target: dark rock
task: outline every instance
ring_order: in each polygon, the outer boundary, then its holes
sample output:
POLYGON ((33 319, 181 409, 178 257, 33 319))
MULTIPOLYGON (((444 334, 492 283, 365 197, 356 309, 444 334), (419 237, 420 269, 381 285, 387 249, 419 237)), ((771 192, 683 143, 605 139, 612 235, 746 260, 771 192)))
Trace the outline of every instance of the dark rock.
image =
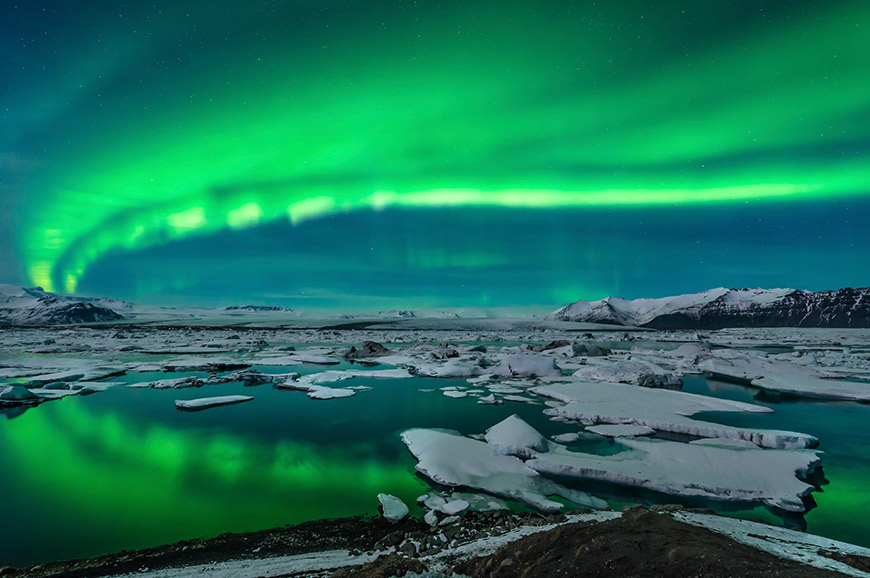
POLYGON ((343 358, 349 360, 372 357, 384 356, 390 354, 390 350, 381 344, 373 341, 364 341, 359 349, 352 345, 342 356, 343 358))
POLYGON ((646 373, 640 375, 637 379, 636 384, 642 387, 663 389, 676 390, 682 389, 683 383, 682 377, 671 373, 658 374, 652 373, 646 373))

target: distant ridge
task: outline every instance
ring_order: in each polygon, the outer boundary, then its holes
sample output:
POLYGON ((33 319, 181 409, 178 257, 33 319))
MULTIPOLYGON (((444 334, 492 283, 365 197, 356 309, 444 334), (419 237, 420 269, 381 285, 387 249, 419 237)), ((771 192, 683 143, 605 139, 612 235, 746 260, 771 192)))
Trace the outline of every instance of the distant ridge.
POLYGON ((130 304, 124 302, 107 299, 93 299, 61 295, 43 291, 42 287, 26 288, 10 285, 0 285, 0 324, 5 325, 35 326, 75 324, 114 321, 125 318, 114 309, 130 309, 130 304))
POLYGON ((846 288, 838 290, 814 292, 790 289, 738 289, 716 288, 700 293, 653 299, 628 300, 610 297, 596 301, 576 301, 552 313, 545 318, 549 320, 583 322, 662 329, 717 329, 733 327, 801 327, 870 328, 870 288, 846 288))
POLYGON ((277 311, 284 312, 293 312, 295 309, 277 306, 253 305, 235 305, 224 307, 224 310, 229 311, 238 311, 261 312, 273 312, 277 311))

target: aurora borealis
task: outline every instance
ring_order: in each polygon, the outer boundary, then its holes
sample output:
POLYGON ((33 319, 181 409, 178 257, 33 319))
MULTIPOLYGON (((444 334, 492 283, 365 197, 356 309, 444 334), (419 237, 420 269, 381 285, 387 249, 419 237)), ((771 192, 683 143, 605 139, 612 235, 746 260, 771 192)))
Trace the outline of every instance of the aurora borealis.
POLYGON ((118 2, 89 5, 45 1, 6 3, 0 10, 0 39, 3 49, 0 105, 0 282, 40 285, 50 290, 179 303, 273 302, 322 308, 558 305, 580 298, 655 296, 703 290, 713 286, 788 286, 815 290, 867 284, 870 194, 870 9, 865 1, 608 2, 204 2, 118 2))

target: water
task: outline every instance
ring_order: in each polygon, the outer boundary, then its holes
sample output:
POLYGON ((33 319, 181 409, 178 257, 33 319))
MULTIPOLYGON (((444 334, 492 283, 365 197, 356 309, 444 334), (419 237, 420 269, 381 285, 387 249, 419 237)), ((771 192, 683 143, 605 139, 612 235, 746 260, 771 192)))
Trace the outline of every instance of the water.
MULTIPOLYGON (((268 385, 250 388, 234 383, 197 389, 161 390, 117 387, 98 394, 46 403, 10 420, 0 420, 0 494, 3 498, 3 522, 0 526, 0 565, 21 566, 45 561, 83 557, 223 533, 260 529, 322 518, 377 513, 377 493, 390 492, 410 504, 429 487, 413 473, 416 462, 397 435, 410 427, 449 427, 465 434, 478 433, 515 412, 546 433, 568 432, 571 428, 545 420, 539 405, 480 406, 470 400, 454 400, 437 393, 420 393, 417 388, 467 385, 464 381, 413 379, 379 380, 358 378, 341 385, 366 385, 374 388, 347 399, 312 401, 302 392, 277 390, 268 385), (252 402, 191 413, 176 411, 173 400, 242 393, 256 397, 252 402)), ((131 374, 122 379, 132 382, 190 374, 131 374)), ((298 367, 275 368, 275 372, 300 371, 298 367)), ((304 367, 305 372, 324 368, 304 367)))
MULTIPOLYGON (((410 504, 429 487, 414 474, 415 461, 397 435, 409 427, 452 428, 464 434, 478 433, 515 412, 547 436, 576 430, 575 426, 551 422, 542 413, 543 406, 509 403, 502 406, 477 405, 473 398, 456 400, 418 389, 467 384, 463 381, 423 379, 379 380, 358 378, 340 385, 365 385, 374 388, 347 399, 312 401, 301 392, 277 390, 268 385, 250 388, 237 383, 178 390, 114 388, 103 393, 47 403, 10 420, 0 420, 0 494, 3 498, 3 522, 0 526, 0 565, 22 566, 46 561, 90 556, 192 538, 292 524, 312 519, 377 513, 377 492, 393 493, 410 504), (175 411, 174 400, 241 393, 256 397, 252 402, 191 413, 175 411)), ((869 407, 845 403, 763 402, 777 413, 704 416, 724 423, 805 431, 819 437, 824 451, 824 472, 831 483, 815 496, 819 506, 805 517, 811 532, 870 546, 870 524, 856 513, 870 511, 870 499, 864 492, 864 481, 870 478, 869 407)), ((688 377, 686 390, 752 402, 752 390, 688 377)), ((131 374, 121 378, 129 383, 183 374, 131 374)), ((268 368, 271 372, 320 371, 323 367, 268 368)), ((740 515, 776 519, 760 508, 740 515)), ((597 451, 608 452, 608 441, 597 451)))
MULTIPOLYGON (((825 477, 830 482, 813 494, 817 506, 805 515, 808 532, 870 547, 870 521, 865 516, 870 510, 870 495, 867 491, 867 482, 870 478, 870 405, 847 402, 817 402, 775 397, 763 394, 754 389, 691 376, 685 380, 684 391, 764 405, 775 410, 770 414, 722 414, 699 414, 699 419, 708 419, 729 425, 761 427, 810 433, 820 439, 819 449, 823 451, 822 464, 825 477)), ((776 518, 760 509, 745 516, 766 518, 775 523, 776 518)))

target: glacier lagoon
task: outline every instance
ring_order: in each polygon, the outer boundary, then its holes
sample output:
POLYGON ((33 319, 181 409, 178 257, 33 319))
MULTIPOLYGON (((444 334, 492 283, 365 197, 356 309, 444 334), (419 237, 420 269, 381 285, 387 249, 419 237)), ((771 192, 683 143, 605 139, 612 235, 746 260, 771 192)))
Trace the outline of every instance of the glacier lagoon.
MULTIPOLYGON (((27 410, 2 410, 9 419, 0 420, 0 492, 7 497, 0 537, 0 562, 16 566, 95 555, 235 531, 254 530, 319 519, 362 514, 377 515, 378 493, 394 494, 410 505, 431 486, 414 472, 416 462, 398 435, 407 428, 450 428, 466 435, 476 434, 515 413, 547 437, 579 431, 578 425, 555 422, 544 416, 542 399, 531 398, 532 404, 506 401, 503 405, 478 405, 479 396, 447 397, 440 388, 474 388, 464 379, 405 378, 387 379, 356 377, 337 385, 357 388, 354 397, 317 402, 299 391, 278 390, 269 384, 252 387, 233 382, 192 389, 131 388, 120 385, 94 395, 74 396, 27 410), (241 394, 255 397, 250 403, 190 413, 175 411, 174 400, 241 394)), ((825 477, 831 482, 812 495, 818 505, 804 516, 809 532, 870 546, 870 525, 854 514, 870 508, 863 486, 870 473, 870 435, 863 426, 870 417, 870 406, 840 402, 785 401, 759 395, 751 388, 685 375, 683 391, 770 406, 775 413, 701 415, 705 420, 737 426, 806 432, 820 438, 825 477)), ((576 487, 603 496, 612 504, 686 501, 618 486, 576 483, 576 487)), ((335 365, 253 365, 265 373, 317 373, 327 370, 361 369, 343 360, 335 365)), ((208 378, 203 372, 133 372, 106 381, 130 384, 192 376, 208 378)), ((764 508, 749 509, 695 501, 691 505, 714 506, 738 516, 783 522, 764 508)), ((611 439, 594 438, 577 441, 572 449, 605 455, 619 450, 611 439)), ((676 344, 648 342, 642 345, 673 349, 676 344)), ((800 524, 799 516, 786 521, 800 524)))

